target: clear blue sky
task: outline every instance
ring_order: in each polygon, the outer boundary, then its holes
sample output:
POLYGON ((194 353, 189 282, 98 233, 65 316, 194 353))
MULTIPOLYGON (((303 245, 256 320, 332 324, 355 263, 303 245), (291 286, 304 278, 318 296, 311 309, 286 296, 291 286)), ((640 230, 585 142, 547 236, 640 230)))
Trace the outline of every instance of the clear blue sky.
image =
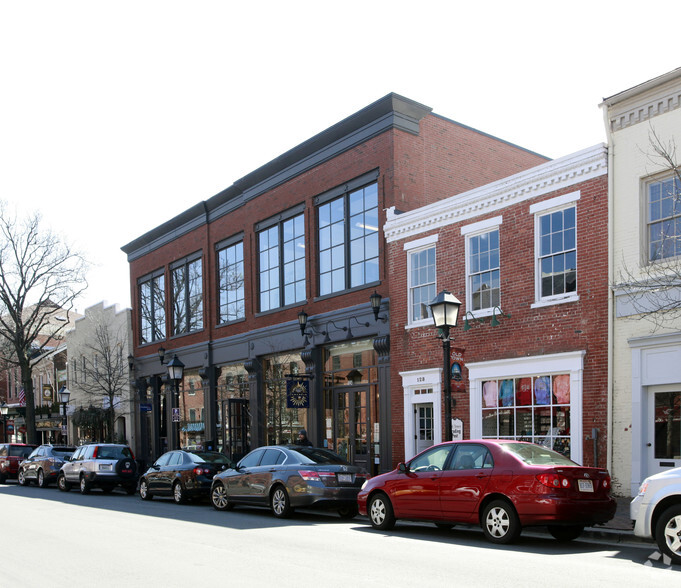
POLYGON ((200 201, 209 198, 255 168, 393 90, 433 108, 434 112, 551 157, 559 157, 606 140, 600 107, 602 99, 681 66, 678 39, 681 3, 661 1, 650 7, 611 1, 558 3, 490 1, 476 4, 452 1, 272 2, 82 1, 0 2, 0 197, 23 211, 40 209, 46 222, 61 233, 93 262, 89 290, 78 310, 102 300, 129 306, 128 267, 121 246, 200 201))

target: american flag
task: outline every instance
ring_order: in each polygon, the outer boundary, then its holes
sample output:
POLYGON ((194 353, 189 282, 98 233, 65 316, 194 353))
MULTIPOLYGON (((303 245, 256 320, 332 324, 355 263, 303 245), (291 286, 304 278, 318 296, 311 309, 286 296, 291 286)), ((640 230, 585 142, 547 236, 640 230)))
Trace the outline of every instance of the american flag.
POLYGON ((20 406, 26 406, 26 401, 24 388, 22 387, 21 386, 19 393, 19 402, 20 406))

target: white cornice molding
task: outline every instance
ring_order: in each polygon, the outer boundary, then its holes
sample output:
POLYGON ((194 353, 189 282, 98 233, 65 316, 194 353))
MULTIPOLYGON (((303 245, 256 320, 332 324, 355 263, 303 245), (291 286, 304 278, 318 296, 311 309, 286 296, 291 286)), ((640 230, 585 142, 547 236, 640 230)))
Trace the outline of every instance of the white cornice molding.
POLYGON ((607 147, 603 144, 599 144, 556 160, 548 162, 509 177, 405 213, 397 213, 394 207, 388 208, 384 234, 387 242, 408 238, 428 231, 471 219, 489 213, 502 210, 512 205, 553 192, 607 174, 607 147))

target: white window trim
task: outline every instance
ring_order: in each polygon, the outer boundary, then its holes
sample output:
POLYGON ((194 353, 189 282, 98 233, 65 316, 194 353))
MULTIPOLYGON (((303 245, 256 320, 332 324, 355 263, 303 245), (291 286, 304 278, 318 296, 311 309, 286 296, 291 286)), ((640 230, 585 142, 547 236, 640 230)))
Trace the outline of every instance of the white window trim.
MULTIPOLYGON (((535 292, 535 302, 530 305, 532 309, 579 301, 580 299, 578 292, 561 294, 545 297, 541 297, 541 274, 539 265, 540 243, 540 230, 539 217, 555 211, 566 209, 574 205, 581 198, 581 191, 576 191, 541 202, 531 205, 529 209, 530 213, 534 215, 534 241, 535 245, 534 252, 535 292)), ((578 232, 577 221, 576 219, 575 226, 576 233, 578 232)))
MULTIPOLYGON (((491 316, 495 307, 491 307, 475 310, 472 309, 472 293, 470 289, 470 238, 496 230, 498 230, 503 221, 503 216, 497 216, 495 217, 461 227, 461 235, 465 237, 465 273, 466 309, 470 311, 476 319, 491 316)), ((501 242, 500 245, 500 263, 499 267, 501 273, 501 242)))
POLYGON ((404 330, 427 326, 433 326, 432 318, 429 317, 415 321, 412 320, 411 313, 412 308, 410 295, 411 291, 411 255, 432 247, 435 247, 435 265, 436 269, 435 284, 437 293, 437 249, 436 244, 440 235, 437 234, 415 240, 404 244, 404 250, 407 256, 407 282, 406 286, 407 308, 407 323, 404 330))
POLYGON ((471 438, 482 438, 482 384, 485 380, 512 378, 537 375, 570 374, 570 421, 571 459, 581 465, 583 457, 583 363, 586 350, 540 356, 505 359, 487 362, 467 363, 469 378, 471 438))
POLYGON ((429 369, 401 372, 404 397, 403 407, 404 423, 404 445, 405 451, 404 460, 407 461, 415 455, 414 446, 414 441, 416 433, 414 423, 414 405, 433 402, 433 418, 434 422, 433 437, 433 444, 441 443, 443 438, 441 401, 442 395, 442 368, 431 368, 429 369), (425 394, 415 394, 415 389, 431 388, 433 393, 425 394))

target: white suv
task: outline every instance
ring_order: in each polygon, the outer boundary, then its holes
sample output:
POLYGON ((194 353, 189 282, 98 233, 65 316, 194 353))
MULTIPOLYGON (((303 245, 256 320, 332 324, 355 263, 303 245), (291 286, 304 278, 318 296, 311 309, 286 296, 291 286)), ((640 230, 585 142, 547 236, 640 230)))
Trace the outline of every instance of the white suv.
POLYGON ((129 495, 135 493, 138 476, 138 469, 132 452, 127 445, 97 443, 80 446, 73 454, 69 460, 65 462, 60 471, 57 480, 57 484, 60 490, 67 491, 74 485, 78 485, 82 494, 88 494, 93 486, 99 487, 105 492, 111 492, 119 483, 129 495))
POLYGON ((630 505, 630 516, 635 523, 633 532, 636 536, 655 539, 662 553, 670 558, 675 564, 681 564, 681 468, 675 468, 646 478, 641 485, 638 494, 632 501, 630 505))

